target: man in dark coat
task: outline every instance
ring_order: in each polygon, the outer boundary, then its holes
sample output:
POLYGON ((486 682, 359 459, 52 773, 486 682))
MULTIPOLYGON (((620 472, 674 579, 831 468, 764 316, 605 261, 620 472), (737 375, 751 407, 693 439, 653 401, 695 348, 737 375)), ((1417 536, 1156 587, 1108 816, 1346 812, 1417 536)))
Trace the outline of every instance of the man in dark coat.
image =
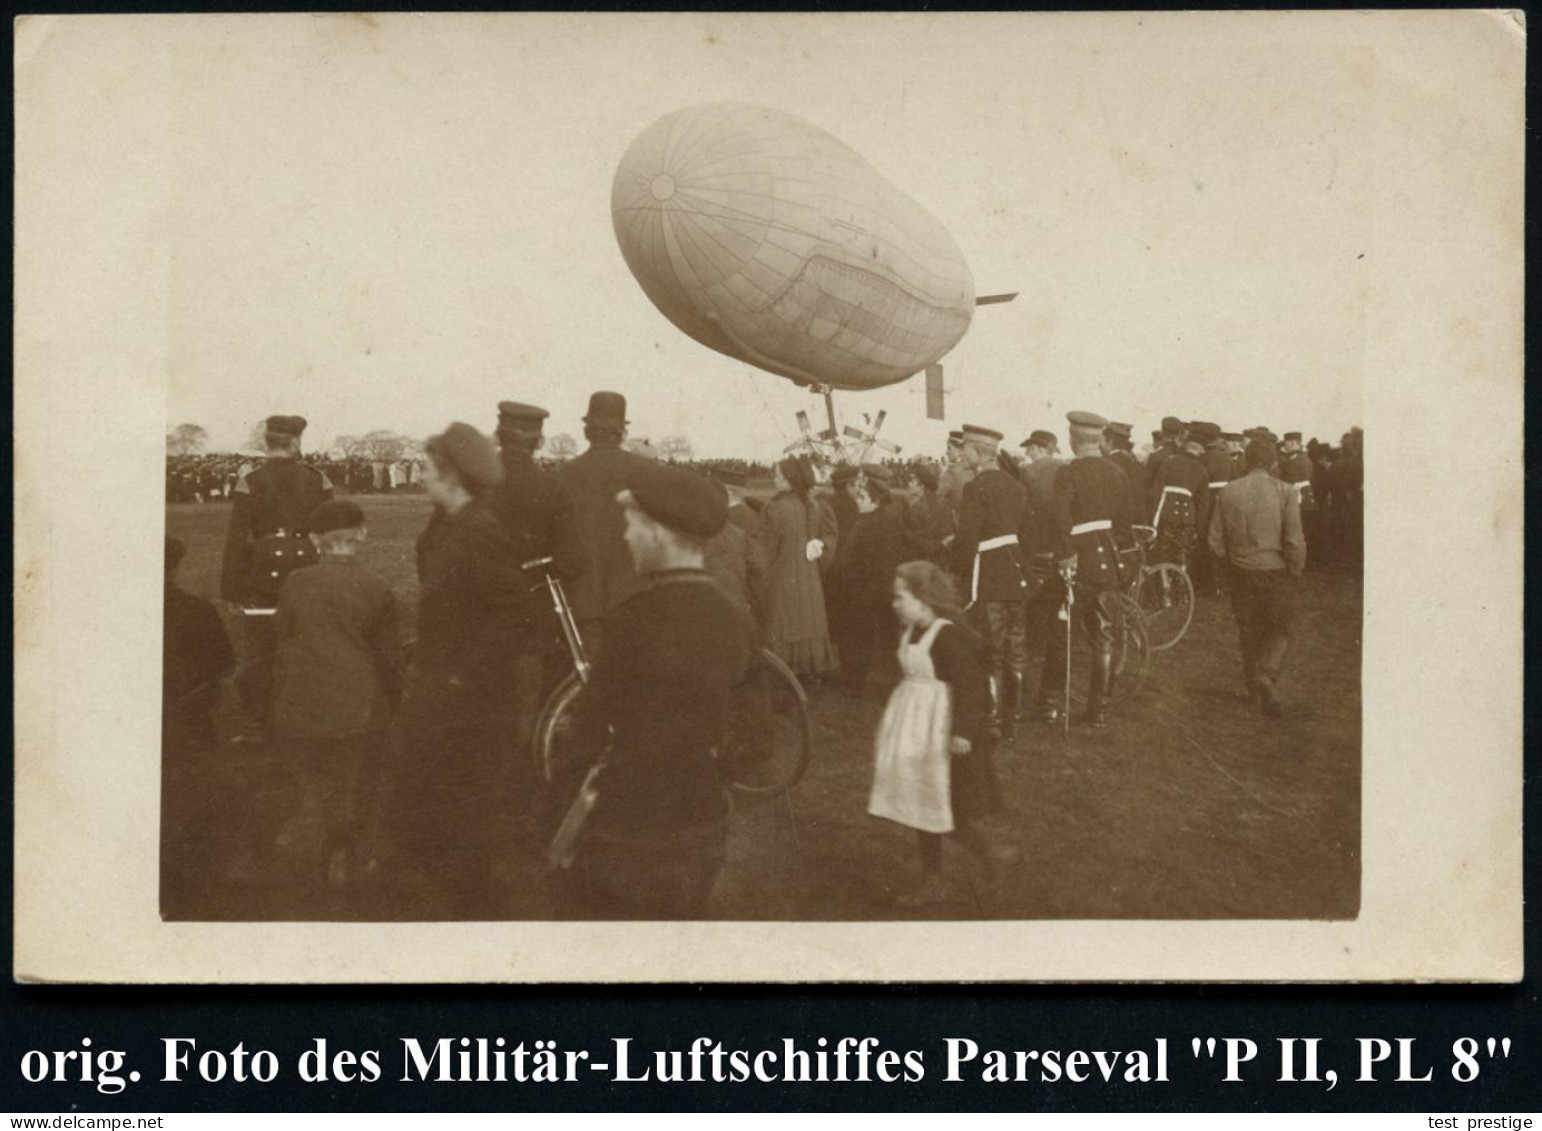
POLYGON ((963 428, 965 461, 976 473, 964 486, 954 550, 955 570, 965 584, 966 598, 990 642, 992 651, 993 721, 997 734, 1009 739, 1019 713, 1027 664, 1026 637, 1026 603, 1032 592, 1032 574, 1022 543, 1033 535, 1026 491, 1018 479, 1000 468, 997 457, 1001 432, 968 424, 963 428))
POLYGON ((583 430, 590 447, 581 455, 560 466, 555 476, 572 501, 589 566, 568 591, 580 633, 591 653, 598 651, 603 623, 609 612, 643 587, 624 542, 625 519, 617 497, 637 470, 650 461, 621 447, 627 433, 626 400, 621 394, 601 391, 591 396, 583 430))
POLYGON ((890 667, 896 633, 893 609, 893 579, 898 566, 915 557, 910 538, 907 502, 892 489, 893 473, 882 464, 862 464, 859 491, 868 503, 851 528, 849 547, 838 555, 843 573, 843 596, 855 621, 851 630, 859 658, 858 667, 852 672, 853 691, 862 692, 868 672, 876 662, 881 677, 890 667))
POLYGON ((1146 468, 1134 454, 1131 424, 1111 422, 1105 432, 1105 450, 1108 458, 1124 472, 1129 482, 1131 521, 1142 522, 1148 517, 1146 504, 1150 491, 1146 468))
POLYGON ((611 918, 700 918, 706 914, 711 890, 726 854, 729 805, 714 752, 724 745, 732 690, 744 681, 752 656, 751 626, 704 570, 704 544, 726 524, 726 499, 706 477, 668 465, 646 464, 617 499, 625 514, 626 540, 645 587, 612 611, 590 682, 575 706, 575 735, 580 749, 590 750, 602 766, 592 783, 598 794, 576 847, 577 893, 589 913, 611 918))
POLYGON ((914 468, 914 476, 919 487, 917 495, 910 503, 906 513, 909 539, 912 547, 912 558, 930 561, 942 568, 947 568, 949 547, 956 533, 955 515, 940 494, 940 480, 936 468, 929 464, 920 464, 914 468))
POLYGON ((245 633, 245 657, 236 681, 245 718, 239 742, 265 742, 275 644, 274 619, 279 589, 289 571, 316 561, 316 551, 307 538, 305 522, 321 503, 331 498, 331 485, 322 473, 300 462, 300 438, 308 422, 299 416, 271 416, 266 421, 267 460, 237 482, 227 533, 221 577, 221 599, 241 608, 245 633))
MULTIPOLYGON (((490 506, 509 536, 514 552, 513 564, 518 567, 545 558, 552 559, 549 569, 570 588, 589 564, 576 512, 566 489, 555 475, 535 463, 534 454, 542 446, 544 421, 549 414, 544 408, 512 401, 499 402, 497 436, 505 479, 489 496, 490 506)), ((510 643, 514 656, 513 709, 515 718, 505 784, 515 798, 529 796, 532 737, 541 706, 548 657, 566 664, 566 657, 554 657, 561 634, 541 571, 527 571, 518 633, 510 643)))
POLYGON ((219 781, 216 774, 214 714, 218 707, 222 682, 234 668, 234 653, 227 633, 213 604, 182 591, 174 578, 187 548, 178 538, 165 539, 161 802, 160 911, 167 920, 196 917, 195 902, 211 876, 209 868, 218 822, 229 799, 218 796, 219 781))
MULTIPOLYGON (((1096 727, 1105 727, 1114 671, 1116 639, 1122 631, 1119 548, 1131 542, 1128 482, 1122 471, 1103 457, 1102 440, 1107 421, 1094 413, 1076 412, 1068 413, 1074 459, 1058 473, 1055 485, 1055 514, 1054 533, 1061 570, 1073 587, 1073 621, 1086 638, 1093 657, 1086 721, 1096 727)), ((1053 674, 1063 680, 1065 649, 1061 646, 1059 663, 1045 663, 1045 678, 1053 674)))

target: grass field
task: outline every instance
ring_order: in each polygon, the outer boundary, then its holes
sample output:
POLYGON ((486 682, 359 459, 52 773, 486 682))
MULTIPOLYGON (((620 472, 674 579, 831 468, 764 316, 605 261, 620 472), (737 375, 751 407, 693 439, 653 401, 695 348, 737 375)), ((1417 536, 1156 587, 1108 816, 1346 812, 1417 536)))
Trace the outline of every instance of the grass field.
MULTIPOLYGON (((726 919, 799 920, 958 918, 1349 918, 1358 911, 1360 882, 1361 586, 1357 575, 1311 572, 1301 581, 1296 636, 1281 685, 1287 716, 1268 720, 1249 703, 1241 684, 1228 602, 1202 599, 1188 634, 1176 648, 1160 654, 1140 695, 1119 707, 1103 732, 1030 726, 995 756, 1009 806, 999 830, 1023 851, 1020 864, 987 868, 950 844, 946 861, 953 899, 919 913, 897 910, 891 896, 915 874, 914 833, 866 815, 872 744, 887 689, 873 686, 867 699, 853 700, 821 687, 809 692, 817 743, 811 771, 789 796, 738 798, 729 857, 716 891, 713 914, 726 919)), ((368 892, 337 896, 320 883, 314 861, 279 855, 264 875, 212 883, 191 917, 223 919, 414 918, 411 898, 384 879, 368 892)), ((429 513, 426 499, 411 495, 361 498, 371 529, 362 560, 394 585, 411 619, 416 603, 413 544, 429 513)), ((215 596, 227 508, 212 504, 168 506, 168 532, 189 544, 180 582, 195 595, 215 596)), ((502 866, 507 919, 564 918, 562 902, 543 883, 535 851, 511 847, 502 866)), ((259 755, 222 745, 219 766, 209 778, 220 812, 242 814, 259 755)), ((235 720, 232 693, 226 695, 225 727, 235 720)))

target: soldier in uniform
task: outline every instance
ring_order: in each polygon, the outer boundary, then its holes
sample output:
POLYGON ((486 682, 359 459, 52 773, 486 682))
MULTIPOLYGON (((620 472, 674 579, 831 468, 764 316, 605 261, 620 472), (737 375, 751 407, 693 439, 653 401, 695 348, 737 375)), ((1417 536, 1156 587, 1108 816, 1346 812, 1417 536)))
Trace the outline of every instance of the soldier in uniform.
POLYGON ((1160 500, 1159 478, 1163 462, 1181 450, 1187 438, 1187 430, 1183 421, 1173 415, 1163 418, 1161 432, 1154 434, 1155 445, 1146 463, 1147 480, 1151 491, 1144 513, 1153 513, 1160 500))
POLYGON ((1296 486, 1304 510, 1312 508, 1311 489, 1314 469, 1312 461, 1302 448, 1302 432, 1290 431, 1285 433, 1279 448, 1281 455, 1279 474, 1284 481, 1296 486))
MULTIPOLYGON (((550 557, 551 571, 569 586, 586 570, 587 555, 573 504, 558 477, 536 463, 534 457, 542 444, 546 409, 513 401, 499 402, 497 437, 504 480, 489 496, 489 504, 513 543, 515 566, 550 557)), ((519 631, 510 643, 514 653, 513 707, 516 721, 511 737, 506 783, 516 796, 528 797, 531 742, 543 695, 546 661, 558 646, 559 630, 541 574, 528 571, 519 631)))
POLYGON ((968 602, 991 645, 992 725, 997 734, 1009 740, 1020 712, 1027 665, 1026 630, 1026 602, 1032 591, 1031 569, 1022 544, 1031 535, 1030 510, 1025 489, 1017 479, 1000 468, 997 455, 1003 434, 988 428, 968 424, 963 428, 965 461, 976 472, 964 488, 954 549, 956 573, 967 582, 968 602))
POLYGON ((317 561, 317 551, 308 538, 304 523, 320 504, 332 497, 331 485, 322 473, 300 462, 300 438, 308 422, 301 416, 273 416, 266 420, 265 443, 268 459, 237 482, 227 533, 221 577, 221 599, 239 607, 243 615, 246 656, 237 680, 244 718, 243 729, 236 742, 265 742, 276 641, 274 623, 279 589, 285 577, 296 568, 317 561))
POLYGON ((1172 562, 1187 569, 1197 534, 1207 529, 1202 522, 1208 515, 1208 476, 1202 460, 1204 449, 1198 442, 1186 441, 1178 450, 1163 461, 1155 479, 1158 500, 1153 524, 1158 532, 1152 555, 1156 562, 1172 562))
MULTIPOLYGON (((1232 479, 1232 462, 1219 425, 1207 422, 1191 424, 1191 433, 1205 446, 1202 461, 1206 469, 1208 485, 1207 498, 1200 517, 1202 529, 1208 529, 1209 517, 1220 491, 1232 479)), ((1214 596, 1219 592, 1221 579, 1212 557, 1201 554, 1194 558, 1194 583, 1196 592, 1214 596)))
POLYGON ((583 454, 563 464, 555 474, 572 501, 589 566, 568 593, 579 632, 591 652, 599 648, 603 621, 610 611, 642 587, 624 540, 625 521, 617 496, 632 475, 649 461, 621 446, 627 435, 626 400, 620 393, 594 392, 583 420, 589 447, 583 454))
POLYGON ((1146 502, 1150 492, 1146 468, 1134 454, 1131 424, 1113 422, 1108 425, 1105 435, 1105 449, 1107 457, 1124 472, 1129 482, 1130 492, 1130 513, 1132 521, 1143 521, 1147 517, 1146 502))
MULTIPOLYGON (((1095 727, 1105 727, 1114 671, 1116 633, 1123 631, 1118 548, 1131 542, 1129 497, 1126 476, 1103 456, 1102 440, 1107 421, 1094 413, 1074 412, 1068 414, 1073 459, 1056 476, 1054 532, 1060 569, 1074 589, 1073 617, 1076 628, 1085 635, 1093 656, 1086 721, 1095 727)), ((1046 678, 1053 670, 1046 664, 1046 678)))
POLYGON ((724 494, 702 475, 666 465, 646 464, 617 499, 625 514, 626 539, 644 587, 613 610, 588 685, 574 707, 577 748, 592 751, 602 766, 593 784, 598 793, 576 845, 575 893, 589 913, 609 918, 699 918, 706 913, 712 887, 726 855, 729 806, 714 751, 723 748, 732 690, 744 680, 752 657, 751 628, 704 568, 704 546, 727 522, 724 494))

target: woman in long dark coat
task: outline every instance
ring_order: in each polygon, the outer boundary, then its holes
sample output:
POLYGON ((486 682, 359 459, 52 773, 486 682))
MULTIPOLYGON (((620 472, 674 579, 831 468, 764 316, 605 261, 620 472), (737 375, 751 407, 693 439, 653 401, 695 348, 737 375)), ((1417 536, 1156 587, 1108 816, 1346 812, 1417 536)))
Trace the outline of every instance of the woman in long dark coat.
POLYGON ((394 814, 395 834, 406 864, 422 873, 436 911, 445 918, 488 918, 496 914, 492 877, 499 782, 512 724, 509 713, 514 674, 514 642, 520 630, 523 594, 529 583, 519 572, 514 547, 488 502, 489 492, 503 479, 503 469, 493 443, 469 425, 457 422, 425 445, 429 457, 423 483, 436 508, 417 545, 420 598, 412 684, 405 706, 405 741, 394 814))
POLYGON ((837 663, 830 637, 821 571, 824 564, 834 559, 837 531, 833 513, 812 496, 814 477, 811 467, 801 459, 785 459, 776 466, 777 495, 766 505, 761 522, 762 558, 768 565, 769 580, 765 624, 766 644, 798 675, 818 675, 835 670, 837 663))

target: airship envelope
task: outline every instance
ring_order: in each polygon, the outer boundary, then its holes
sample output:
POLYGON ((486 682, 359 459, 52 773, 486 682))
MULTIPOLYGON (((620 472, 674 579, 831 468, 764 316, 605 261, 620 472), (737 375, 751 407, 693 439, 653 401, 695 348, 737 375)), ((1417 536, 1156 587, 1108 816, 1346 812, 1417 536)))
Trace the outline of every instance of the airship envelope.
POLYGON ((835 137, 793 115, 752 105, 718 102, 677 110, 649 126, 629 147, 616 172, 612 194, 613 223, 625 261, 649 298, 669 320, 698 343, 799 383, 860 390, 901 382, 938 360, 959 341, 969 326, 975 300, 973 279, 958 245, 939 221, 835 137))

